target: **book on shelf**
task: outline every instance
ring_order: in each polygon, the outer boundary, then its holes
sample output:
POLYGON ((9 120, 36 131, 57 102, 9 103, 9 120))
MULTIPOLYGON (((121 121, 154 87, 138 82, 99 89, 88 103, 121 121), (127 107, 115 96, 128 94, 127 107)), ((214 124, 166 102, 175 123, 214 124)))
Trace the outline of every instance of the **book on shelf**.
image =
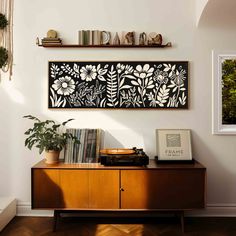
POLYGON ((93 45, 101 45, 101 31, 97 30, 93 30, 92 33, 92 41, 93 45))
POLYGON ((65 163, 93 163, 98 162, 99 157, 99 153, 103 142, 103 130, 99 129, 67 129, 67 131, 78 138, 80 142, 80 144, 76 144, 71 140, 69 140, 65 148, 64 157, 64 158, 65 163))
POLYGON ((44 38, 40 41, 45 42, 60 42, 63 41, 59 38, 44 38))
POLYGON ((100 45, 101 43, 101 31, 97 30, 81 30, 78 32, 79 44, 79 45, 83 45, 87 46, 88 45, 100 45))
POLYGON ((41 41, 42 45, 62 45, 62 40, 59 38, 43 38, 41 41))

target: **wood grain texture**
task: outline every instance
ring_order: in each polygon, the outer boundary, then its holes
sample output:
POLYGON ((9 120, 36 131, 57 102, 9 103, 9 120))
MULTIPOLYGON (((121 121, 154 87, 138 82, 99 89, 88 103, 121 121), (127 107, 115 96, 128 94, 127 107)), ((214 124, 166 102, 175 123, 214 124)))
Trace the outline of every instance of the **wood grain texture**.
POLYGON ((155 170, 157 171, 151 170, 147 171, 143 170, 121 170, 121 187, 123 190, 121 193, 121 208, 126 209, 163 209, 168 210, 181 209, 186 210, 184 209, 204 208, 205 204, 205 170, 200 171, 185 169, 187 170, 155 170))
POLYGON ((170 164, 172 163, 164 164, 158 164, 152 159, 149 160, 149 165, 145 166, 106 166, 102 165, 99 163, 85 163, 71 164, 67 164, 63 162, 60 162, 57 164, 50 165, 46 164, 44 160, 41 161, 36 164, 31 168, 36 169, 72 169, 76 168, 77 169, 89 169, 87 170, 93 169, 97 170, 98 169, 102 169, 106 170, 113 169, 117 170, 128 169, 126 170, 133 169, 137 169, 139 170, 144 169, 142 170, 157 169, 206 169, 203 165, 196 161, 192 164, 170 164))
POLYGON ((119 171, 117 170, 91 170, 93 171, 89 171, 89 208, 96 209, 119 209, 119 192, 120 194, 119 185, 119 171))
POLYGON ((59 171, 60 181, 60 188, 62 192, 63 196, 63 204, 60 206, 68 209, 75 208, 88 208, 88 198, 89 194, 88 189, 88 171, 86 170, 77 170, 73 169, 71 170, 61 170, 59 171))
POLYGON ((59 184, 59 170, 41 169, 37 169, 32 172, 32 182, 33 180, 32 189, 32 208, 56 208, 61 206, 62 205, 63 197, 59 184))
POLYGON ((122 210, 126 209, 159 210, 185 210, 201 208, 205 207, 206 169, 200 163, 190 164, 164 164, 158 165, 153 162, 147 167, 125 167, 121 166, 112 168, 87 163, 85 168, 78 165, 70 165, 61 163, 57 165, 47 165, 41 162, 32 168, 32 204, 33 208, 58 209, 89 209, 102 210, 107 209, 122 210))

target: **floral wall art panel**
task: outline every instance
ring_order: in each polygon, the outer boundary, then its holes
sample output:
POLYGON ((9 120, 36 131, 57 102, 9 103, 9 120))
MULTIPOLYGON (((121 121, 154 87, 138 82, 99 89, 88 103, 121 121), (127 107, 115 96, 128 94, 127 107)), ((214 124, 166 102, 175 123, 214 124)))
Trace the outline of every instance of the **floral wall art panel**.
POLYGON ((175 62, 169 61, 149 61, 145 62, 141 61, 127 61, 85 62, 49 61, 49 93, 48 100, 49 108, 153 108, 161 108, 184 109, 188 108, 188 61, 179 61, 175 62))

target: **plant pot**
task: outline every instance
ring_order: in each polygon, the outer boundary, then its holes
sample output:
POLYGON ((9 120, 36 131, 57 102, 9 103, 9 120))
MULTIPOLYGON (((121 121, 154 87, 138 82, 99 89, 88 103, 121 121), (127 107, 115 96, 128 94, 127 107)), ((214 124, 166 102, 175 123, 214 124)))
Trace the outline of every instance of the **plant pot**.
POLYGON ((56 164, 60 161, 59 160, 60 151, 50 150, 46 151, 45 152, 45 156, 46 160, 45 163, 48 164, 56 164))

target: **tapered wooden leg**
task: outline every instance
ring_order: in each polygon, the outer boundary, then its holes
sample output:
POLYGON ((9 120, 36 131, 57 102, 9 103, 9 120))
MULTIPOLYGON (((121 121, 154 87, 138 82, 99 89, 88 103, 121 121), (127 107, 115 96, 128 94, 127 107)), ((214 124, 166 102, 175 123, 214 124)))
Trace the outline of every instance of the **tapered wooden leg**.
POLYGON ((58 221, 58 220, 60 216, 60 212, 58 210, 54 210, 54 221, 53 228, 53 232, 56 232, 58 221))
POLYGON ((181 225, 182 233, 186 232, 185 231, 185 229, 184 225, 185 227, 184 222, 184 211, 181 211, 180 215, 181 225))

